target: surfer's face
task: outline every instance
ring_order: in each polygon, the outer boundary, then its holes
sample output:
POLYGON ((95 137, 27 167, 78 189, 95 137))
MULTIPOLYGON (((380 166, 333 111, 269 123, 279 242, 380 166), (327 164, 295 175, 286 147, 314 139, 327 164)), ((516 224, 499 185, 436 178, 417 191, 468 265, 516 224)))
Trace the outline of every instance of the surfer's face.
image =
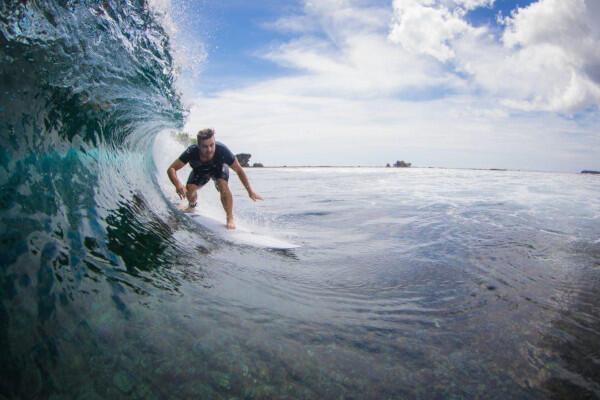
POLYGON ((199 147, 200 155, 201 159, 205 161, 210 160, 213 158, 215 151, 215 140, 214 136, 208 139, 201 140, 198 146, 199 147))

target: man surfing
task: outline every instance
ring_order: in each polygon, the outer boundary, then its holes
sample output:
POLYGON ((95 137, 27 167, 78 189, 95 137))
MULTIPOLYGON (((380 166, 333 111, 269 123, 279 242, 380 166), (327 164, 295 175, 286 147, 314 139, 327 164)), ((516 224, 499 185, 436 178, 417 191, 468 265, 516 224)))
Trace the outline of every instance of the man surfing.
POLYGON ((235 229, 233 214, 233 197, 228 185, 229 173, 229 167, 234 170, 247 191, 250 198, 254 201, 264 199, 252 190, 246 174, 234 154, 223 144, 214 140, 214 129, 203 129, 197 133, 197 143, 188 147, 170 166, 167 171, 168 177, 175 187, 177 193, 181 199, 187 198, 190 210, 197 206, 197 191, 212 178, 220 194, 221 202, 226 213, 226 227, 231 230, 235 229), (192 168, 185 187, 179 180, 176 172, 183 167, 188 163, 192 168))

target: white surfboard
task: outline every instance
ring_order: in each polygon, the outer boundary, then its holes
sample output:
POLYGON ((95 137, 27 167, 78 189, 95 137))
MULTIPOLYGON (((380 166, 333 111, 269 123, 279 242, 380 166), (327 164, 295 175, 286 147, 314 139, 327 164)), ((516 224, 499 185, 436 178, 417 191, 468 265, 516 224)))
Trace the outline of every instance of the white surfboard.
POLYGON ((286 250, 300 247, 300 246, 287 241, 269 236, 261 233, 255 232, 243 226, 236 225, 236 230, 231 230, 227 229, 224 221, 219 220, 211 216, 203 214, 198 210, 184 212, 197 223, 215 233, 225 240, 233 243, 262 248, 286 250))

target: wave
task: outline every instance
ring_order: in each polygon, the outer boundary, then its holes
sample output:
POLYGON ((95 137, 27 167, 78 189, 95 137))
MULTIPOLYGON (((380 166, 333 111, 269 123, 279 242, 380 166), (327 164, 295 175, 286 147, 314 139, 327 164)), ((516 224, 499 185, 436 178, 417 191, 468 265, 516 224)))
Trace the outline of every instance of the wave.
MULTIPOLYGON (((175 291, 179 283, 172 266, 185 263, 185 251, 173 238, 174 227, 169 221, 177 218, 169 209, 156 182, 152 157, 152 142, 159 131, 181 128, 186 112, 174 87, 175 71, 169 40, 155 11, 144 1, 17 1, 0 4, 0 83, 0 217, 2 222, 0 230, 1 300, 11 300, 0 311, 3 329, 0 340, 9 347, 7 332, 15 332, 14 315, 27 314, 18 300, 35 288, 29 300, 37 311, 31 315, 30 325, 52 318, 78 302, 77 296, 90 290, 88 282, 112 282, 108 292, 117 306, 124 287, 143 294, 150 286, 175 291)), ((15 366, 15 371, 23 371, 15 352, 3 352, 2 364, 15 366)), ((39 332, 42 341, 49 336, 39 332)))
MULTIPOLYGON (((126 320, 130 312, 126 298, 131 292, 143 297, 155 288, 164 293, 177 292, 183 270, 188 281, 203 272, 197 267, 188 271, 172 267, 190 265, 189 250, 173 238, 179 218, 169 208, 157 183, 152 155, 153 139, 162 130, 181 128, 186 112, 174 85, 176 75, 169 37, 161 24, 161 16, 145 1, 82 1, 42 0, 0 2, 0 226, 0 335, 2 375, 0 392, 11 397, 36 397, 56 390, 53 384, 36 378, 39 372, 65 383, 56 367, 57 348, 66 342, 57 339, 57 333, 90 324, 115 307, 126 320), (105 305, 94 312, 87 297, 91 292, 94 304, 110 298, 111 306, 105 305)), ((85 350, 80 346, 69 352, 63 348, 61 358, 85 350)))
MULTIPOLYGON (((106 227, 124 218, 111 216, 109 210, 128 209, 141 219, 139 209, 159 194, 152 180, 151 145, 154 136, 163 129, 181 127, 185 113, 178 94, 173 88, 175 76, 168 38, 155 13, 145 1, 118 2, 114 1, 42 1, 36 2, 3 2, 1 7, 0 39, 2 46, 0 109, 1 119, 0 181, 3 228, 2 233, 2 263, 11 266, 24 254, 40 253, 47 246, 59 248, 76 266, 77 249, 111 247, 111 241, 106 235, 106 227)), ((120 263, 114 255, 103 257, 113 264, 120 263)), ((138 221, 129 225, 143 225, 138 221)))

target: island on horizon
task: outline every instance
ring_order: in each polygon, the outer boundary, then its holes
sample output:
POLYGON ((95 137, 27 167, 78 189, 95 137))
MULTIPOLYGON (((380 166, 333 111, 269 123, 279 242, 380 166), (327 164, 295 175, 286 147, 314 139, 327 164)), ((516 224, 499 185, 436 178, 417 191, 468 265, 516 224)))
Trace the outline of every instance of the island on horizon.
MULTIPOLYGON (((265 166, 263 163, 255 162, 250 166, 250 160, 252 156, 250 153, 238 153, 236 156, 242 167, 247 168, 331 168, 418 168, 441 169, 477 170, 480 171, 496 171, 500 172, 511 171, 523 171, 519 169, 493 168, 456 167, 433 166, 421 167, 412 165, 412 163, 402 160, 398 160, 393 164, 388 163, 385 165, 275 165, 265 166)), ((186 146, 197 143, 197 140, 184 132, 172 132, 172 135, 176 141, 186 146)), ((600 171, 592 170, 581 170, 579 174, 600 175, 600 171)), ((558 171, 532 171, 529 172, 560 172, 558 171)))

